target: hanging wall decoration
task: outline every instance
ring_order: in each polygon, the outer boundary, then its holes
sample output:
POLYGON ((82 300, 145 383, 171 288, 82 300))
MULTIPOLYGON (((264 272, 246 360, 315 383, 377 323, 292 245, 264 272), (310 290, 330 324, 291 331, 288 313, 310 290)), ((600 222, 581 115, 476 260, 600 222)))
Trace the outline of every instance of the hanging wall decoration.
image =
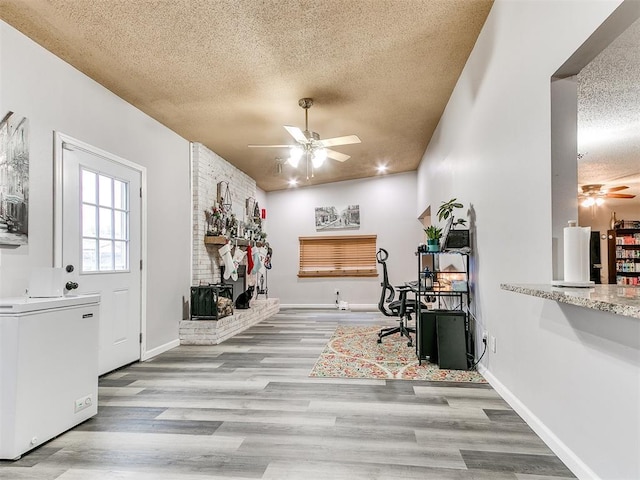
POLYGON ((350 205, 346 207, 337 207, 333 206, 327 207, 315 207, 315 220, 316 230, 354 229, 360 229, 360 218, 359 205, 350 205))
POLYGON ((217 183, 217 201, 219 207, 225 215, 231 214, 232 209, 232 205, 231 194, 229 188, 229 183, 225 181, 222 181, 217 183))
POLYGON ((247 219, 253 216, 254 209, 256 201, 254 197, 249 197, 245 199, 245 216, 247 219))
POLYGON ((9 245, 16 246, 28 244, 28 214, 29 192, 29 155, 28 132, 28 119, 9 111, 0 122, 0 245, 9 245))

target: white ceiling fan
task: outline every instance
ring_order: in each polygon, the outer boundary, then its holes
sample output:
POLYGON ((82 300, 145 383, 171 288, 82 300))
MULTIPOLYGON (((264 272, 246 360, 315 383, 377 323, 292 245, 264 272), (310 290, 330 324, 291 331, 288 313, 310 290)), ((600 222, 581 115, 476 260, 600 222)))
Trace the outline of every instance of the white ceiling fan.
POLYGON ((298 166, 300 160, 304 157, 306 162, 308 180, 310 171, 313 178, 313 169, 318 168, 323 164, 326 158, 330 158, 342 162, 348 160, 351 156, 326 148, 341 145, 361 143, 361 141, 357 135, 352 135, 330 138, 321 140, 318 133, 309 130, 308 125, 308 110, 313 104, 313 99, 309 98, 301 98, 297 104, 305 110, 305 130, 303 131, 297 127, 285 125, 284 127, 297 143, 296 145, 247 145, 251 148, 290 148, 290 155, 287 160, 294 168, 298 166))

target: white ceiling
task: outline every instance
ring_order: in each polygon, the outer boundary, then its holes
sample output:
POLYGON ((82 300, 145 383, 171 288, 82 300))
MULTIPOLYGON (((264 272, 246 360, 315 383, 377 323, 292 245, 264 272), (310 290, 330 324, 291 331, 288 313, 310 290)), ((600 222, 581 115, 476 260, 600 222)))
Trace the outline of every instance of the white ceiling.
POLYGON ((630 188, 619 192, 637 195, 635 199, 606 199, 606 205, 610 207, 638 205, 638 218, 640 218, 640 20, 637 20, 578 74, 578 152, 582 157, 578 163, 578 180, 580 185, 589 184, 604 184, 608 186, 626 185, 630 188))

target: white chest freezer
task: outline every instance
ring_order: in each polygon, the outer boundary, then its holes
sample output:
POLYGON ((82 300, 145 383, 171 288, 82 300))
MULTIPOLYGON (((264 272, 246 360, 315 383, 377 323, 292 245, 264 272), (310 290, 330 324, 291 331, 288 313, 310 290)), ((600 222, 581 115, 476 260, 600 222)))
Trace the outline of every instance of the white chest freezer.
POLYGON ((93 416, 97 413, 98 377, 98 330, 99 294, 54 298, 31 298, 25 297, 0 299, 0 459, 14 459, 93 416))

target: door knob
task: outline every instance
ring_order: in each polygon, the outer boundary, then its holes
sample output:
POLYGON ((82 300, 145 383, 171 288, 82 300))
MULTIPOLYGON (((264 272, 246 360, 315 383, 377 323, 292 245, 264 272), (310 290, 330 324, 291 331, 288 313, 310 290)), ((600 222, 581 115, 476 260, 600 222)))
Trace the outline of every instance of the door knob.
POLYGON ((66 283, 65 287, 67 290, 71 290, 79 288, 78 287, 78 283, 69 281, 69 282, 66 283))

